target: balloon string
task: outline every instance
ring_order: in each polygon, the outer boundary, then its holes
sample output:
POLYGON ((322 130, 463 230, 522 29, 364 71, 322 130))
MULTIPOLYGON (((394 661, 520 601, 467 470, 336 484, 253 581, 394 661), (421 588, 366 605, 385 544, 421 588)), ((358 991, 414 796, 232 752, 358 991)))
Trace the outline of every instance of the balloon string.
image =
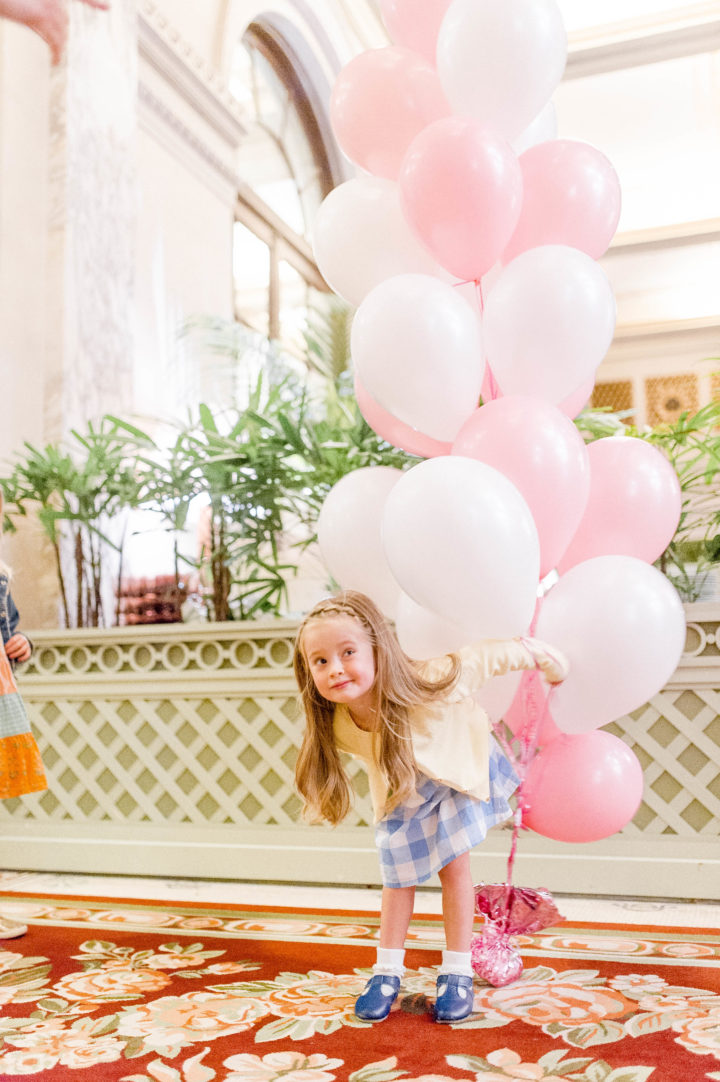
POLYGON ((488 378, 489 401, 495 401, 499 396, 499 388, 491 368, 489 364, 486 361, 486 367, 488 378))
MULTIPOLYGON (((510 916, 510 904, 514 866, 517 852, 519 835, 523 825, 523 815, 524 811, 523 794, 528 769, 536 750, 536 740, 544 722, 550 711, 550 704, 555 688, 551 687, 544 699, 541 709, 539 698, 543 693, 540 684, 541 676, 536 670, 525 674, 527 678, 523 690, 523 703, 526 722, 520 733, 520 749, 518 757, 513 753, 507 740, 501 731, 499 722, 493 726, 493 731, 519 777, 517 793, 517 806, 513 821, 513 828, 504 889, 503 912, 500 927, 502 932, 506 933, 510 916)), ((534 635, 539 617, 543 598, 539 598, 529 629, 529 636, 534 635)))
MULTIPOLYGON (((535 753, 534 747, 536 736, 550 712, 550 704, 555 690, 552 686, 547 693, 542 711, 537 710, 537 703, 533 701, 533 709, 528 719, 530 724, 525 727, 522 740, 523 748, 517 793, 517 806, 513 821, 513 828, 510 851, 508 861, 504 895, 504 909, 501 928, 505 934, 510 918, 512 881, 519 836, 523 823, 525 807, 523 800, 523 792, 528 768, 535 753)), ((538 673, 530 673, 531 677, 538 677, 538 673)))
MULTIPOLYGON (((500 393, 499 388, 491 368, 486 358, 487 386, 488 392, 488 401, 494 401, 499 397, 500 393)), ((474 279, 474 284, 478 302, 479 310, 482 318, 485 304, 481 278, 474 279)))

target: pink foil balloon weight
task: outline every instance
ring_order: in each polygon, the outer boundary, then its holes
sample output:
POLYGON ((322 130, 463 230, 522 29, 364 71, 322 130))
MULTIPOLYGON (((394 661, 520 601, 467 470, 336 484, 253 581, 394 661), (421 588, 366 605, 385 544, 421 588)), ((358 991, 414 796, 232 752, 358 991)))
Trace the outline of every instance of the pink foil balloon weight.
POLYGON ((523 788, 523 825, 546 837, 560 841, 576 843, 592 842, 611 836, 630 822, 640 806, 643 792, 643 771, 637 756, 621 739, 605 731, 596 730, 572 736, 560 736, 540 750, 530 764, 523 788))
POLYGON ((393 41, 423 55, 431 64, 435 64, 438 33, 445 14, 452 0, 422 0, 422 4, 415 0, 380 0, 380 7, 383 21, 393 41))
POLYGON ((590 471, 587 448, 576 426, 559 408, 539 399, 517 395, 490 401, 472 413, 460 430, 453 444, 453 453, 480 460, 500 471, 517 487, 529 506, 538 531, 541 556, 541 578, 555 567, 578 527, 587 503, 590 487, 590 471))
POLYGON ((464 116, 453 116, 435 121, 422 131, 411 143, 398 178, 401 202, 406 218, 439 264, 462 281, 477 280, 497 261, 512 235, 520 213, 522 197, 522 180, 517 157, 510 144, 474 119, 464 116))
POLYGON ((487 923, 480 936, 474 937, 471 943, 471 963, 475 973, 493 987, 503 987, 519 979, 523 972, 523 960, 518 950, 513 944, 509 935, 496 924, 487 923))
POLYGON ((435 69, 419 55, 398 45, 361 52, 340 71, 333 88, 330 104, 330 120, 338 143, 348 157, 369 172, 390 179, 396 179, 405 153, 415 136, 431 123, 450 112, 435 69))
POLYGON ((476 912, 484 917, 483 933, 474 937, 471 946, 471 957, 474 970, 483 979, 495 987, 502 987, 519 978, 523 970, 522 958, 510 937, 520 935, 530 935, 560 922, 564 919, 558 910, 551 895, 547 890, 512 887, 508 884, 480 884, 475 887, 476 912))
POLYGON ((433 439, 399 420, 377 403, 356 378, 353 385, 358 406, 365 420, 378 435, 392 445, 400 448, 411 454, 426 458, 449 454, 452 445, 433 439))
POLYGON ((503 255, 503 262, 507 263, 524 250, 547 244, 562 244, 577 248, 596 259, 604 254, 617 228, 621 206, 620 182, 611 163, 598 149, 586 143, 570 140, 548 140, 528 149, 519 158, 523 181, 523 206, 515 231, 503 255))
POLYGON ((588 448, 590 468, 590 490, 588 502, 578 528, 558 566, 561 572, 594 557, 604 555, 628 555, 652 564, 662 553, 675 535, 681 512, 682 495, 677 474, 662 452, 639 438, 613 436, 594 441, 588 448))

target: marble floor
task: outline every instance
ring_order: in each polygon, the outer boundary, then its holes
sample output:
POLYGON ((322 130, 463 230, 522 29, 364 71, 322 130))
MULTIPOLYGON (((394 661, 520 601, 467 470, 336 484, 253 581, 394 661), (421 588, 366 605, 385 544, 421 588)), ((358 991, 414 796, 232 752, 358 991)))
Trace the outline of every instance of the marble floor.
MULTIPOLYGON (((2 892, 44 893, 177 902, 207 902, 234 905, 270 905, 372 911, 379 910, 380 894, 379 890, 280 884, 187 879, 137 878, 121 876, 66 874, 0 871, 0 910, 2 892)), ((689 903, 621 898, 588 898, 579 896, 555 895, 556 904, 566 919, 615 923, 681 927, 701 927, 720 931, 720 902, 699 902, 689 903)), ((416 913, 440 913, 440 894, 438 889, 418 889, 415 909, 416 913)))

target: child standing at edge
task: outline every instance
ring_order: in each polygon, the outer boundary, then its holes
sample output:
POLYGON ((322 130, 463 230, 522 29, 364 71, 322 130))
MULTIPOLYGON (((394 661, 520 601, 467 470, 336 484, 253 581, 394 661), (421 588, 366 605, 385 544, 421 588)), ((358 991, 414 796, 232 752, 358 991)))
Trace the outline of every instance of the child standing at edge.
MULTIPOLYGON (((18 632, 19 614, 10 593, 10 571, 0 557, 0 633, 2 637, 2 648, 0 652, 0 798, 6 799, 46 789, 47 784, 41 758, 25 712, 24 706, 15 683, 12 668, 15 664, 27 661, 32 654, 32 647, 27 637, 18 632)), ((0 940, 19 937, 28 930, 25 925, 0 917, 0 940)), ((0 537, 2 530, 2 494, 0 490, 0 537)))
POLYGON ((415 663, 404 654, 388 622, 369 598, 351 590, 317 604, 300 626, 293 663, 306 717, 305 732, 296 767, 296 785, 305 803, 305 817, 337 825, 349 812, 352 791, 339 752, 347 752, 363 761, 368 770, 383 885, 380 922, 380 942, 373 974, 356 1003, 356 1016, 366 1020, 386 1019, 398 994, 404 970, 404 944, 413 909, 415 886, 439 873, 446 944, 437 980, 435 1020, 457 1023, 473 1011, 471 948, 474 915, 474 891, 470 868, 470 850, 483 840, 489 828, 513 815, 508 800, 519 783, 511 765, 489 733, 488 717, 472 696, 490 678, 512 670, 540 668, 550 683, 560 682, 567 674, 567 663, 560 653, 536 640, 487 641, 429 662, 415 663))

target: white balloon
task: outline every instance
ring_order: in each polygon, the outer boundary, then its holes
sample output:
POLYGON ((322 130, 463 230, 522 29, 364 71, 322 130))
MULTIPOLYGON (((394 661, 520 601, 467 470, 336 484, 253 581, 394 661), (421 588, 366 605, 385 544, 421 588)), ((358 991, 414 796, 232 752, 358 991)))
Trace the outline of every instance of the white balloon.
POLYGON ((552 692, 551 713, 557 727, 568 734, 586 732, 606 724, 643 705, 663 687, 677 667, 684 648, 686 633, 684 609, 675 588, 660 571, 634 556, 608 555, 593 558, 572 567, 545 596, 537 623, 537 637, 558 647, 567 657, 571 667, 567 679, 552 692))
POLYGON ((486 712, 492 722, 496 722, 503 718, 516 696, 522 676, 522 672, 514 671, 494 677, 474 693, 473 698, 486 712))
POLYGON ((518 156, 531 147, 543 142, 557 138, 558 128, 556 107, 551 100, 543 108, 528 127, 512 142, 513 149, 518 156))
POLYGON ((558 404, 592 376, 608 349, 614 332, 616 315, 614 294, 606 274, 594 259, 580 250, 562 245, 548 245, 530 249, 520 254, 507 265, 487 297, 483 320, 484 340, 488 361, 503 395, 531 395, 558 404))
POLYGON ((388 495, 382 522, 382 536, 389 567, 404 591, 419 605, 468 630, 471 641, 487 638, 510 638, 525 632, 534 613, 539 575, 539 542, 536 528, 526 502, 512 483, 498 471, 476 460, 457 456, 441 456, 418 464, 405 473, 388 495))
POLYGON ((419 274, 406 274, 389 278, 371 290, 356 312, 351 331, 351 352, 360 382, 376 402, 398 419, 437 440, 452 441, 464 421, 477 406, 481 391, 484 366, 480 321, 470 305, 449 285, 433 277, 419 274))
POLYGON ((333 486, 323 504, 317 523, 318 541, 323 559, 333 577, 343 588, 357 590, 368 595, 386 615, 393 616, 400 596, 400 589, 388 566, 381 540, 381 522, 386 498, 402 475, 402 471, 391 467, 365 467, 349 473, 333 486))
POLYGON ((508 140, 515 138, 529 125, 551 96, 563 74, 567 53, 567 38, 560 10, 555 0, 453 0, 441 24, 437 47, 437 70, 446 95, 455 113, 474 116, 508 140))
POLYGON ((409 656, 417 660, 429 660, 455 651, 470 642, 471 636, 467 631, 419 605, 405 593, 401 591, 395 618, 396 633, 403 651, 409 656))
POLYGON ((397 183, 387 179, 368 176, 350 180, 333 189, 320 205, 314 220, 313 243, 316 262, 327 283, 352 306, 357 307, 372 288, 387 278, 403 273, 416 272, 435 275, 449 282, 450 276, 433 258, 417 238, 402 213, 397 183))

